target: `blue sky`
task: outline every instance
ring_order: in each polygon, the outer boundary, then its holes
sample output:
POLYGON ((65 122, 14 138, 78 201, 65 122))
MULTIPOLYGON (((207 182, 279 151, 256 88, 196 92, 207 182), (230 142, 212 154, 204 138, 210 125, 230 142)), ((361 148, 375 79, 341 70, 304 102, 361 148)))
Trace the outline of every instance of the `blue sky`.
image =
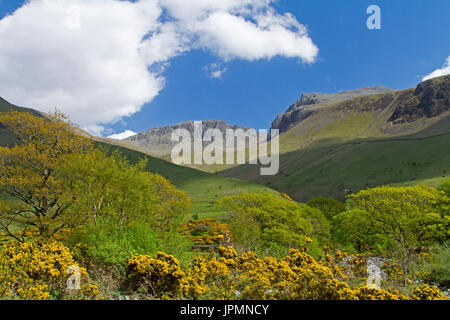
MULTIPOLYGON (((234 124, 256 128, 268 128, 277 114, 282 112, 298 99, 303 92, 330 92, 378 85, 398 89, 413 87, 426 75, 442 67, 450 53, 449 33, 450 29, 450 0, 393 0, 379 1, 349 0, 342 1, 310 0, 280 0, 272 5, 278 13, 291 12, 301 24, 308 28, 308 34, 320 52, 313 63, 304 63, 298 58, 288 58, 281 56, 253 61, 236 58, 227 61, 210 51, 196 49, 188 51, 171 58, 163 74, 165 79, 164 87, 154 99, 142 107, 141 111, 114 124, 108 124, 109 131, 121 132, 127 130, 138 132, 154 126, 168 125, 187 120, 219 119, 234 124), (373 3, 381 8, 381 30, 370 30, 366 27, 367 7, 373 3), (204 68, 214 63, 226 70, 220 78, 210 78, 204 68)), ((0 17, 13 12, 23 1, 0 0, 0 17)))

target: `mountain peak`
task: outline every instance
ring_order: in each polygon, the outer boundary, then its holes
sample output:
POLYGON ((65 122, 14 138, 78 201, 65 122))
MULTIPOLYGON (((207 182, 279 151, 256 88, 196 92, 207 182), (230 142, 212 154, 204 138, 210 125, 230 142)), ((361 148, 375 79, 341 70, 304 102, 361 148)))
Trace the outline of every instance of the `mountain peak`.
POLYGON ((380 86, 375 86, 371 87, 367 87, 353 90, 342 91, 335 93, 321 93, 315 92, 302 94, 300 99, 288 108, 285 113, 279 115, 272 123, 272 129, 278 129, 281 133, 285 132, 293 125, 309 117, 314 111, 315 106, 319 107, 321 105, 327 105, 362 96, 387 93, 395 90, 380 86))
MULTIPOLYGON (((169 126, 156 127, 148 129, 136 135, 130 137, 124 140, 137 144, 146 149, 151 153, 159 156, 163 156, 169 154, 174 146, 178 143, 171 140, 172 132, 177 129, 185 129, 189 131, 192 137, 194 133, 194 121, 189 120, 169 126)), ((219 129, 224 135, 227 129, 242 129, 247 130, 248 128, 235 125, 231 125, 222 120, 203 120, 202 123, 204 131, 211 129, 219 129)))
POLYGON ((394 90, 385 87, 379 86, 374 86, 372 87, 368 87, 352 90, 341 91, 336 93, 320 93, 316 92, 308 93, 303 93, 300 99, 294 103, 291 107, 288 108, 286 112, 290 112, 295 110, 302 106, 309 105, 330 103, 342 101, 356 97, 366 95, 386 93, 394 90))

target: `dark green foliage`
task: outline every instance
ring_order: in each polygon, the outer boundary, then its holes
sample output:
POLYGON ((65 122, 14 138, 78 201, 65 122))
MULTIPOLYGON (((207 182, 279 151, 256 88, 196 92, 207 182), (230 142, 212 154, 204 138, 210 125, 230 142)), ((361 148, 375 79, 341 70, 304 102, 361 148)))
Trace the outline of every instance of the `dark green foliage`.
POLYGON ((327 218, 331 220, 334 216, 346 210, 346 208, 344 204, 336 199, 323 197, 316 197, 318 198, 314 198, 307 202, 307 205, 311 207, 315 208, 321 211, 327 218))
POLYGON ((354 253, 371 252, 378 255, 383 253, 392 248, 393 244, 392 240, 390 240, 388 236, 379 234, 373 234, 370 229, 371 227, 364 218, 364 212, 357 208, 355 208, 341 213, 333 217, 332 222, 333 243, 337 244, 343 247, 346 251, 354 253))
POLYGON ((429 275, 429 281, 437 283, 441 286, 448 288, 450 288, 450 249, 448 244, 443 246, 436 248, 436 252, 431 256, 431 262, 425 264, 424 269, 429 275))

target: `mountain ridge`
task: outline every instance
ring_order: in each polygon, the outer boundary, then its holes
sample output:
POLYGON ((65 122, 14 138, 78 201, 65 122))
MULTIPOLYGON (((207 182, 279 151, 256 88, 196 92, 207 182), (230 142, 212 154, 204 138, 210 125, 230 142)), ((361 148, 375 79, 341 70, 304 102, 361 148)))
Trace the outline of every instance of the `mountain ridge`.
POLYGON ((372 87, 368 87, 351 90, 347 90, 334 93, 320 93, 316 92, 308 93, 303 93, 300 98, 283 113, 278 115, 276 119, 272 123, 271 129, 279 129, 280 134, 285 132, 296 123, 305 119, 311 115, 316 110, 322 106, 351 99, 356 97, 390 92, 395 90, 380 86, 376 86, 372 87))
POLYGON ((435 184, 449 177, 450 169, 450 108, 449 93, 450 75, 421 82, 414 88, 366 96, 361 96, 338 102, 319 105, 315 105, 312 113, 294 124, 279 137, 280 149, 280 171, 276 176, 264 177, 259 176, 259 166, 242 165, 220 170, 220 175, 242 179, 266 185, 289 194, 298 201, 306 201, 315 196, 328 196, 345 199, 344 189, 353 192, 369 187, 390 184, 415 184, 420 183, 435 184))
MULTIPOLYGON (((170 126, 166 126, 150 128, 133 136, 123 140, 129 142, 136 144, 145 149, 150 153, 159 156, 165 156, 169 154, 174 146, 179 143, 176 141, 172 141, 171 136, 176 129, 186 129, 191 135, 192 138, 194 134, 194 121, 187 120, 170 126)), ((234 130, 239 129, 248 130, 249 128, 229 124, 223 120, 203 120, 202 123, 203 129, 203 133, 209 129, 218 129, 225 135, 226 130, 230 129, 234 130)), ((203 143, 206 145, 209 143, 205 142, 203 143)))

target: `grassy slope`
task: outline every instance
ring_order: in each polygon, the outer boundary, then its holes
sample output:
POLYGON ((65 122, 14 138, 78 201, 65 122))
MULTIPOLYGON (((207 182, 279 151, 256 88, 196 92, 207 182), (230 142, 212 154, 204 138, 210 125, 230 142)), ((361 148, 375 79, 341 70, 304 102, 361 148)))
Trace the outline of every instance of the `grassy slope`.
MULTIPOLYGON (((411 99, 414 89, 408 89, 384 94, 359 97, 345 101, 320 107, 315 114, 292 128, 280 137, 280 173, 273 177, 260 177, 259 166, 221 166, 197 167, 205 172, 217 172, 224 177, 233 177, 265 185, 272 188, 289 193, 299 201, 305 201, 315 196, 324 195, 343 199, 348 190, 357 191, 363 188, 385 184, 412 184, 419 183, 438 184, 450 174, 450 135, 439 135, 450 131, 450 116, 449 112, 431 119, 421 119, 412 123, 392 125, 388 120, 397 105, 411 99)), ((232 191, 262 191, 258 186, 252 185, 242 186, 240 181, 232 180, 225 183, 210 175, 200 177, 198 171, 194 170, 198 179, 184 178, 183 173, 168 177, 180 188, 187 191, 196 203, 196 210, 216 217, 220 211, 209 203, 214 199, 232 191)), ((177 170, 165 170, 170 173, 177 170)))
POLYGON ((228 177, 234 177, 266 185, 289 194, 299 201, 304 201, 316 196, 331 196, 341 199, 345 197, 346 189, 357 191, 363 188, 386 184, 406 184, 425 183, 435 185, 450 175, 450 134, 439 135, 450 132, 450 111, 430 119, 424 117, 411 123, 393 124, 388 121, 396 107, 414 99, 414 88, 382 94, 360 97, 337 103, 320 106, 313 115, 297 124, 280 137, 280 173, 272 177, 260 177, 258 166, 242 166, 231 168, 224 168, 220 175, 228 177))
MULTIPOLYGON (((122 144, 116 141, 110 141, 107 139, 95 139, 98 144, 108 145, 117 149, 132 162, 134 162, 144 157, 148 159, 148 172, 157 173, 167 178, 180 189, 186 192, 193 201, 193 205, 192 214, 197 213, 200 218, 216 218, 220 219, 224 213, 221 209, 214 206, 214 201, 223 196, 240 192, 257 192, 255 193, 267 192, 276 193, 276 191, 272 190, 265 186, 255 184, 231 178, 225 178, 186 167, 176 165, 140 152, 142 150, 135 150, 129 149, 127 144, 122 144)), ((0 112, 6 112, 14 110, 19 110, 36 114, 40 114, 34 110, 18 107, 8 103, 0 98, 0 112)), ((10 132, 4 129, 0 128, 0 146, 10 145, 15 143, 15 138, 10 132)))
MULTIPOLYGON (((280 136, 280 153, 283 154, 310 147, 327 146, 337 145, 358 139, 374 138, 378 139, 403 136, 420 132, 435 124, 445 117, 445 114, 431 119, 423 118, 411 123, 406 123, 393 125, 388 120, 398 105, 410 100, 414 92, 414 88, 382 94, 359 97, 340 102, 314 106, 314 114, 292 127, 286 132, 280 136)), ((205 166, 190 166, 203 171, 229 175, 237 165, 219 165, 205 166)), ((248 179, 239 175, 235 177, 248 179)))
POLYGON ((300 201, 305 201, 315 196, 331 196, 343 199, 347 189, 354 192, 364 188, 387 184, 411 184, 422 183, 437 184, 450 175, 450 116, 447 116, 428 128, 416 134, 392 138, 376 139, 357 139, 347 142, 333 142, 329 140, 319 140, 315 143, 301 149, 285 153, 280 156, 280 171, 278 175, 271 177, 260 177, 256 167, 244 166, 234 168, 220 173, 226 176, 232 176, 267 185, 273 188, 286 192, 300 201))

